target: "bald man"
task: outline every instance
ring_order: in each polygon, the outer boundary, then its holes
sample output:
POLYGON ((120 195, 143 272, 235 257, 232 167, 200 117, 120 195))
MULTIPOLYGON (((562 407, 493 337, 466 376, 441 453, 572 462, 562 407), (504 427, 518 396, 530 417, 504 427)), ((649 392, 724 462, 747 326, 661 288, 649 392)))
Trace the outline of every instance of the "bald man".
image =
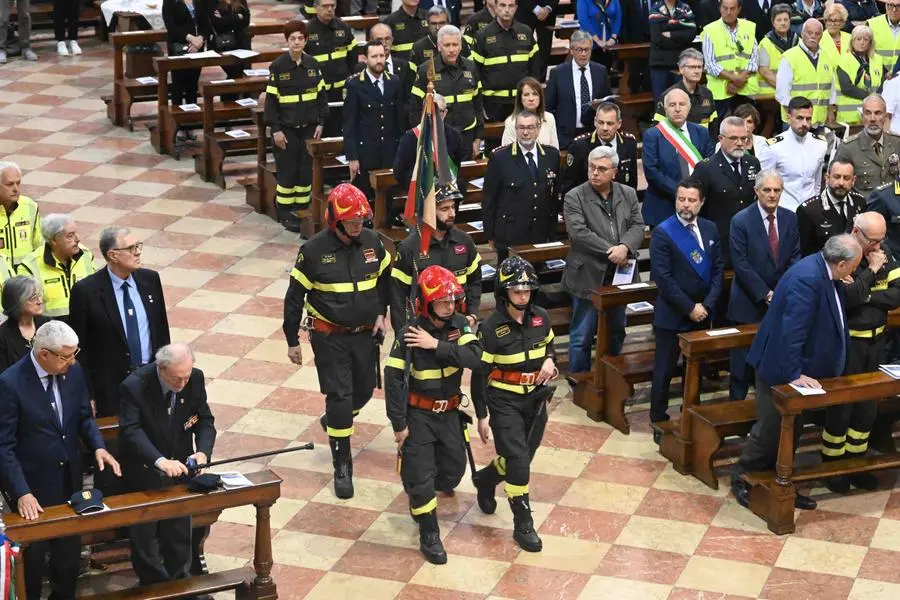
MULTIPOLYGON (((393 31, 390 26, 385 23, 379 23, 372 26, 369 32, 369 41, 379 41, 383 44, 385 52, 385 72, 400 78, 404 98, 408 98, 416 76, 416 68, 407 60, 399 55, 392 54, 394 43, 393 31)), ((357 74, 366 68, 366 64, 364 60, 357 65, 357 74)))
POLYGON ((836 65, 831 54, 820 52, 820 43, 823 33, 823 25, 816 19, 808 19, 801 28, 801 40, 798 45, 784 52, 777 70, 775 98, 782 107, 782 118, 786 123, 788 119, 788 105, 794 96, 804 96, 813 103, 812 126, 824 125, 828 119, 828 113, 832 82, 836 65))

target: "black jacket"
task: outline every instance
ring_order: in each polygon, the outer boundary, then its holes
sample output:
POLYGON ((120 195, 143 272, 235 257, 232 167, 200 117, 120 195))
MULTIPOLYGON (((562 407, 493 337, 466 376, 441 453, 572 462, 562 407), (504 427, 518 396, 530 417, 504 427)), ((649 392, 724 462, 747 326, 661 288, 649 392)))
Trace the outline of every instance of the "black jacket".
POLYGON ((675 69, 681 52, 690 46, 698 33, 694 15, 689 5, 683 1, 679 0, 670 15, 664 2, 660 2, 654 6, 649 15, 650 40, 649 67, 654 68, 675 69), (669 33, 668 37, 662 33, 669 33))
POLYGON ((510 28, 505 31, 496 20, 476 33, 476 41, 471 56, 478 69, 478 75, 482 83, 484 96, 496 102, 513 104, 515 99, 511 92, 516 89, 520 80, 525 76, 539 77, 539 62, 537 44, 534 40, 532 29, 520 22, 514 21, 510 28), (491 95, 491 92, 508 92, 505 96, 491 95), (528 57, 523 61, 511 61, 514 56, 519 58, 528 57), (504 57, 507 61, 488 64, 491 60, 502 60, 504 57))
POLYGON ((175 55, 173 48, 173 43, 187 44, 186 35, 200 35, 207 39, 208 35, 208 25, 204 17, 206 8, 201 1, 194 1, 194 17, 190 12, 183 0, 163 0, 162 14, 167 36, 167 51, 169 55, 175 55))
MULTIPOLYGON (((16 319, 8 318, 0 327, 0 373, 9 368, 29 352, 29 348, 30 340, 26 340, 22 335, 16 319)), ((34 317, 34 323, 36 329, 51 319, 47 317, 39 315, 34 317)))
POLYGON ((346 87, 346 94, 342 111, 343 121, 344 151, 348 160, 359 160, 361 168, 367 170, 390 167, 397 150, 400 137, 404 131, 405 118, 400 80, 386 72, 382 74, 383 94, 377 89, 365 70, 359 74, 349 78, 346 87))
POLYGON ((838 213, 826 199, 827 191, 827 186, 819 195, 806 201, 796 209, 800 239, 801 255, 806 256, 820 251, 829 237, 845 233, 849 233, 853 226, 853 220, 856 215, 866 210, 866 203, 864 198, 858 193, 851 191, 844 201, 848 205, 845 209, 846 215, 838 213))
POLYGON ((330 23, 324 24, 316 17, 312 17, 307 23, 307 43, 304 52, 318 61, 328 91, 342 88, 347 77, 353 72, 358 61, 357 45, 351 28, 338 17, 334 17, 330 23))
POLYGON ((219 3, 214 0, 208 0, 204 6, 204 20, 201 24, 208 35, 207 40, 211 49, 216 49, 216 36, 234 32, 237 42, 237 48, 250 49, 249 27, 251 15, 245 0, 235 0, 231 5, 227 5, 223 2, 219 3))
MULTIPOLYGON (((474 131, 474 138, 481 139, 483 132, 484 114, 478 76, 473 62, 460 56, 455 65, 445 64, 439 53, 433 60, 435 73, 434 92, 440 94, 446 99, 453 98, 453 102, 448 102, 448 112, 444 120, 445 124, 456 128, 461 132, 474 131)), ((412 89, 409 108, 410 127, 415 127, 421 122, 422 108, 428 84, 428 63, 418 67, 416 81, 412 89)))
POLYGON ((393 41, 391 52, 392 56, 406 60, 410 60, 410 55, 414 43, 429 33, 425 10, 417 9, 415 14, 411 16, 401 7, 382 18, 381 22, 391 26, 393 41))
MULTIPOLYGON (((401 136, 397 152, 393 164, 393 171, 395 179, 405 192, 408 188, 410 183, 416 156, 418 137, 413 129, 409 129, 401 136)), ((459 131, 453 127, 445 125, 445 137, 447 144, 448 155, 458 169, 462 161, 462 143, 459 131)), ((464 189, 462 182, 458 181, 460 191, 464 189)))
POLYGON ((270 72, 264 108, 265 120, 273 134, 287 128, 297 128, 315 124, 324 126, 329 110, 324 80, 319 63, 306 53, 302 54, 299 65, 292 58, 288 51, 274 59, 269 68, 270 72))
POLYGON ((853 283, 845 284, 847 327, 852 330, 872 330, 886 325, 888 318, 887 313, 900 306, 900 267, 888 252, 888 260, 877 273, 872 273, 864 256, 853 275, 853 283))
POLYGON ((134 371, 121 383, 120 445, 122 469, 125 487, 129 492, 166 487, 166 477, 154 467, 156 459, 163 458, 185 462, 196 451, 202 452, 211 460, 216 434, 213 415, 208 405, 203 372, 194 367, 187 384, 181 391, 175 393, 175 409, 169 415, 169 400, 163 392, 156 364, 149 364, 134 371))
MULTIPOLYGON (((577 137, 567 149, 566 164, 560 191, 563 196, 575 187, 587 181, 588 156, 592 150, 603 143, 594 131, 577 137)), ((634 188, 637 186, 637 141, 632 134, 618 132, 616 136, 616 149, 619 160, 615 182, 634 188)))

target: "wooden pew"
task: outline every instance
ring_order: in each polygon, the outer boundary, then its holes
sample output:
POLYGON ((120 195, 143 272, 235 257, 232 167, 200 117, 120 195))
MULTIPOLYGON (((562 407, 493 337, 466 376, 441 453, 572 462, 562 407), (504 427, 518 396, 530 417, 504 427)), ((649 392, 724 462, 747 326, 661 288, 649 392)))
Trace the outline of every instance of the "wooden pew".
POLYGON ((609 50, 615 53, 617 59, 623 61, 623 67, 618 84, 618 97, 615 101, 620 105, 622 114, 622 131, 633 132, 636 136, 639 132, 638 123, 638 117, 653 107, 652 93, 646 92, 635 94, 631 94, 630 81, 631 76, 630 72, 632 60, 649 59, 649 42, 642 43, 620 44, 614 46, 609 50))
MULTIPOLYGON (((256 507, 256 526, 253 568, 247 567, 128 590, 91 595, 89 600, 155 600, 165 598, 187 598, 201 594, 236 590, 239 598, 258 600, 273 600, 277 597, 276 586, 271 574, 273 563, 270 522, 270 509, 280 496, 281 479, 269 470, 246 475, 254 485, 234 490, 219 490, 206 494, 188 492, 184 484, 165 489, 119 495, 105 498, 109 511, 77 516, 68 504, 47 507, 37 520, 27 521, 18 515, 10 514, 5 517, 7 537, 22 545, 72 535, 87 536, 136 524, 180 517, 220 513, 224 509, 251 504, 256 507)), ((24 559, 19 559, 16 568, 16 588, 20 597, 25 598, 24 559)))
POLYGON ((256 130, 262 134, 257 136, 256 152, 257 156, 257 173, 255 179, 249 178, 245 183, 245 203, 254 208, 255 212, 266 215, 273 219, 277 220, 275 203, 276 175, 276 167, 273 161, 268 160, 268 151, 269 147, 263 106, 251 108, 251 114, 256 130))
POLYGON ((163 43, 166 39, 166 31, 151 30, 149 31, 130 31, 110 34, 110 38, 113 48, 113 90, 112 95, 104 99, 107 103, 107 114, 113 124, 119 126, 126 126, 133 131, 134 127, 134 122, 131 117, 131 106, 137 102, 153 101, 157 99, 157 83, 141 84, 136 78, 126 76, 125 59, 125 53, 128 46, 155 44, 163 43))
POLYGON ((329 174, 339 171, 346 174, 345 179, 349 180, 349 167, 341 162, 336 158, 344 153, 343 137, 333 137, 332 138, 310 139, 306 141, 308 151, 312 159, 311 208, 311 213, 314 224, 318 227, 322 227, 325 206, 328 202, 325 192, 326 170, 329 174))

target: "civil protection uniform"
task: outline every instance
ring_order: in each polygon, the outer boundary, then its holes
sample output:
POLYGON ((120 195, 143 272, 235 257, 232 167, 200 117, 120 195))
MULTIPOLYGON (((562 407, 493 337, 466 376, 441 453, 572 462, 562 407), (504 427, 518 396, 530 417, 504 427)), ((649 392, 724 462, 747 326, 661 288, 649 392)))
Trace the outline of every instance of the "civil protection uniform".
MULTIPOLYGON (((783 47, 784 42, 780 42, 778 37, 774 30, 770 30, 759 42, 759 50, 765 50, 769 58, 769 68, 776 73, 782 57, 783 53, 787 48, 783 47)), ((758 95, 771 98, 775 96, 775 88, 771 85, 757 72, 758 91, 758 95)), ((798 39, 796 35, 789 32, 788 42, 792 47, 798 39)))
POLYGON ((539 77, 539 67, 538 46, 529 27, 516 21, 506 30, 495 20, 476 34, 471 56, 478 68, 483 88, 485 116, 489 122, 504 121, 512 112, 519 81, 526 76, 539 77))
MULTIPOLYGON (((832 55, 819 51, 815 59, 799 45, 786 51, 782 56, 782 61, 790 65, 793 75, 793 79, 790 89, 792 97, 803 96, 809 99, 813 106, 812 121, 813 125, 823 125, 827 120, 827 114, 830 101, 832 84, 837 63, 832 61, 832 55)), ((781 117, 786 123, 788 119, 787 106, 781 105, 781 117)))
POLYGON ((900 25, 892 27, 884 13, 879 16, 870 18, 867 23, 871 29, 873 34, 873 43, 875 52, 890 71, 900 57, 900 25))
POLYGON ((29 254, 17 268, 17 274, 31 277, 37 280, 42 287, 44 307, 44 315, 52 318, 65 320, 69 313, 69 300, 72 287, 79 281, 94 273, 96 269, 91 251, 83 245, 79 245, 80 251, 66 264, 60 262, 52 253, 49 241, 29 254))
POLYGON ((829 146, 824 137, 810 132, 801 138, 790 129, 777 136, 769 139, 760 149, 758 158, 762 170, 775 169, 782 175, 784 182, 784 191, 779 205, 792 211, 796 212, 799 206, 808 199, 818 195, 822 187, 822 177, 829 146))
MULTIPOLYGON (((323 23, 317 18, 311 18, 307 24, 307 44, 304 51, 318 62, 324 81, 324 87, 329 102, 339 102, 343 100, 343 90, 347 77, 353 73, 358 62, 357 44, 351 28, 340 17, 335 17, 327 24, 323 23)), ((335 111, 325 124, 324 136, 339 136, 341 127, 340 111, 335 111)))
MULTIPOLYGON (((707 37, 712 46, 716 62, 723 70, 732 71, 744 71, 748 69, 756 42, 756 26, 754 22, 741 18, 737 19, 735 30, 731 30, 721 18, 703 27, 703 35, 707 37)), ((721 77, 708 76, 706 84, 713 97, 717 102, 729 99, 735 95, 727 91, 728 81, 721 77)), ((744 86, 737 91, 737 95, 748 96, 756 95, 758 89, 756 77, 750 76, 744 86)))
POLYGON ((325 395, 325 422, 335 469, 335 486, 339 497, 352 497, 352 461, 350 455, 350 438, 353 433, 353 418, 368 402, 375 387, 378 349, 373 339, 372 330, 378 316, 385 316, 388 300, 390 257, 376 232, 366 227, 349 245, 336 234, 343 220, 371 218, 371 210, 362 192, 349 184, 340 184, 330 194, 326 211, 329 227, 321 231, 300 247, 285 298, 283 330, 289 347, 297 346, 304 305, 308 315, 307 324, 321 392, 325 395))
POLYGON ((541 542, 534 531, 529 502, 530 463, 540 445, 547 421, 546 404, 553 395, 554 387, 534 384, 546 358, 555 359, 554 336, 548 311, 532 303, 534 295, 540 284, 532 266, 519 257, 510 257, 501 264, 495 289, 497 307, 480 325, 478 334, 483 346, 482 367, 473 379, 472 389, 476 415, 481 420, 490 413, 490 424, 498 457, 475 474, 479 506, 486 513, 491 514, 496 510, 495 486, 502 481, 514 518, 516 540, 524 550, 541 551, 541 542), (532 290, 532 301, 525 307, 522 324, 509 315, 508 288, 524 286, 532 290))
POLYGON ((18 200, 5 210, 0 209, 0 254, 13 269, 24 260, 24 257, 45 243, 41 233, 41 221, 38 204, 28 196, 20 195, 18 200))
POLYGON ((856 178, 854 188, 860 194, 866 198, 877 188, 885 183, 893 183, 897 173, 897 164, 891 165, 891 156, 896 155, 895 161, 900 162, 900 136, 885 130, 878 141, 863 131, 859 132, 840 144, 835 154, 834 160, 850 161, 853 165, 856 178))
POLYGON ((853 221, 856 215, 865 211, 865 201, 862 196, 852 191, 845 198, 842 204, 832 197, 830 191, 826 188, 821 193, 807 201, 797 209, 798 224, 801 254, 806 256, 820 251, 829 237, 850 232, 853 227, 853 221))
POLYGON ((428 26, 426 12, 421 9, 417 9, 415 15, 409 15, 402 6, 385 17, 381 21, 392 29, 393 43, 391 49, 391 56, 409 61, 414 43, 426 36, 428 32, 428 26))
POLYGON ((838 90, 836 119, 838 123, 845 123, 849 125, 858 125, 862 123, 861 111, 862 103, 865 98, 881 89, 884 73, 884 67, 879 54, 873 54, 870 60, 862 60, 852 52, 842 54, 835 70, 835 86, 838 90))
POLYGON ((293 60, 287 51, 271 63, 269 81, 266 88, 265 119, 273 134, 281 132, 285 135, 287 146, 282 150, 273 144, 273 154, 277 169, 276 201, 279 217, 309 207, 311 199, 312 161, 306 147, 306 140, 312 137, 316 127, 325 124, 328 114, 328 103, 325 91, 326 86, 319 64, 307 53, 302 54, 299 63, 293 60))
POLYGON ((637 142, 635 137, 629 133, 618 132, 612 142, 604 142, 594 131, 577 136, 566 150, 566 167, 563 174, 562 195, 581 184, 587 182, 588 156, 593 149, 604 145, 614 147, 618 155, 619 159, 615 181, 620 184, 635 188, 637 184, 637 142))

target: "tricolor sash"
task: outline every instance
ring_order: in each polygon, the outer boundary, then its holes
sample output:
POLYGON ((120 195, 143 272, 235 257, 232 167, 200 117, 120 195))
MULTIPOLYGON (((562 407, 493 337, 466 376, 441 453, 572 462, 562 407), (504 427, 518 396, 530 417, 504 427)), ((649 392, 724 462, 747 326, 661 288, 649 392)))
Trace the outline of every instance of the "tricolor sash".
POLYGON ((688 169, 688 174, 692 174, 696 164, 702 160, 702 156, 688 137, 682 131, 671 124, 667 118, 659 122, 656 126, 665 138, 676 150, 681 157, 687 163, 688 169))
MULTIPOLYGON (((706 252, 701 248, 696 237, 685 228, 674 214, 658 226, 667 233, 681 253, 686 257, 693 268, 705 283, 711 284, 711 263, 708 259, 706 252)), ((695 226, 699 229, 699 224, 695 222, 695 226)))

